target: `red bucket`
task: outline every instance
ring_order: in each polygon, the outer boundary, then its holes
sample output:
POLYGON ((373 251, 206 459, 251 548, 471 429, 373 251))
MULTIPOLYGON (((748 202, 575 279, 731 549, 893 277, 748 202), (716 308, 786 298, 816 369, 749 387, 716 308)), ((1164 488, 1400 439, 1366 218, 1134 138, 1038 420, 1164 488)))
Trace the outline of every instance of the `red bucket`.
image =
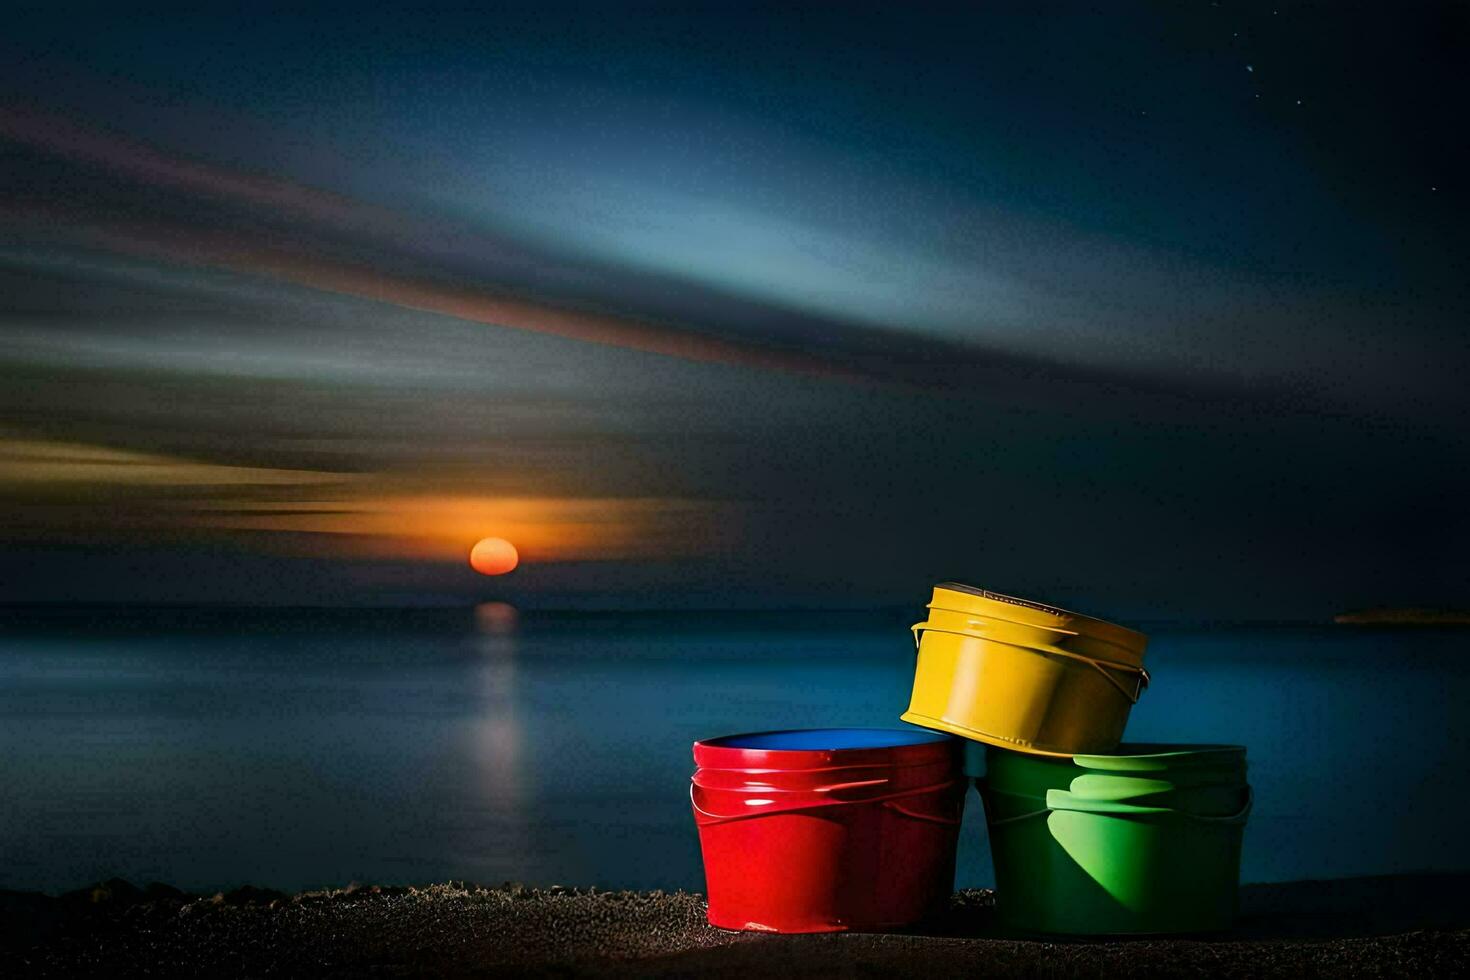
POLYGON ((721 928, 789 933, 883 930, 906 926, 943 907, 953 887, 956 844, 966 785, 957 740, 928 730, 818 729, 727 736, 695 743, 691 799, 703 853, 711 924, 721 928))

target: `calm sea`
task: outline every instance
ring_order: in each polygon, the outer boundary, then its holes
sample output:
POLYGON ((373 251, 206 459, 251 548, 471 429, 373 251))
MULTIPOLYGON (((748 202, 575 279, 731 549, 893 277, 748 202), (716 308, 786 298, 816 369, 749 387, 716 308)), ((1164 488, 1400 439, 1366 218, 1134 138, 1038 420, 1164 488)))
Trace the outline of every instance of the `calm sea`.
MULTIPOLYGON (((907 702, 913 655, 904 617, 887 615, 571 614, 513 618, 508 609, 406 612, 222 610, 0 611, 0 888, 65 890, 112 875, 209 891, 249 882, 291 890, 362 882, 417 883, 439 880, 702 889, 699 853, 687 801, 691 741, 699 737, 780 727, 892 725, 907 702)), ((1243 878, 1260 881, 1470 868, 1470 835, 1463 833, 1470 752, 1470 632, 1426 629, 1153 627, 1149 659, 1156 681, 1135 710, 1128 737, 1137 740, 1245 742, 1257 801, 1246 835, 1243 878)), ((992 880, 979 803, 971 791, 962 842, 958 884, 983 886, 992 880)))

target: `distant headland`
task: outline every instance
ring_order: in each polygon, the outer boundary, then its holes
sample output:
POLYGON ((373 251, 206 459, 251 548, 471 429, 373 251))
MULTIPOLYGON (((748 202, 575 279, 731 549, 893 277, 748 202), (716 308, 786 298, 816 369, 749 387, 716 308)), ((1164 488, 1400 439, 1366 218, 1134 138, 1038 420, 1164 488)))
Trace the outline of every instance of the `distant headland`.
POLYGON ((1421 608, 1374 608, 1344 613, 1334 616, 1334 623, 1348 625, 1470 625, 1470 611, 1421 608))

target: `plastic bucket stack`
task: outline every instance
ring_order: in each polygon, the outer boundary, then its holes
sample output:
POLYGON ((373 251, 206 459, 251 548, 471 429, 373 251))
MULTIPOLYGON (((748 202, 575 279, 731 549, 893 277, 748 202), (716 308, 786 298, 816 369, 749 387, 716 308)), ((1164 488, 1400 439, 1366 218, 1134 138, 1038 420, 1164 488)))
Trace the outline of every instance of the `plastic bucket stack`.
POLYGON ((984 750, 987 775, 977 783, 985 806, 1002 922, 1017 931, 1092 935, 1203 932, 1228 928, 1235 915, 1242 836, 1252 803, 1242 746, 1120 744, 1131 709, 1148 685, 1144 635, 1101 620, 955 583, 936 586, 926 620, 913 626, 917 657, 912 698, 902 720, 938 731, 854 729, 767 732, 697 741, 691 799, 704 856, 711 923, 725 928, 788 932, 890 929, 910 924, 945 904, 953 884, 956 841, 965 789, 959 737, 984 750))
POLYGON ((997 884, 997 910, 1004 924, 1019 931, 1076 934, 1153 934, 1228 929, 1235 915, 1242 834, 1252 804, 1243 747, 1214 745, 1119 745, 1130 711, 1150 682, 1143 661, 1146 636, 1091 617, 954 583, 936 586, 927 619, 913 627, 918 650, 913 695, 904 720, 985 743, 986 775, 978 784, 984 801, 997 884))
POLYGON ((729 736, 695 743, 691 798, 704 857, 711 924, 724 928, 782 932, 816 932, 889 929, 915 922, 947 901, 953 885, 956 847, 966 782, 959 764, 958 742, 946 736, 916 730, 822 729, 729 736))

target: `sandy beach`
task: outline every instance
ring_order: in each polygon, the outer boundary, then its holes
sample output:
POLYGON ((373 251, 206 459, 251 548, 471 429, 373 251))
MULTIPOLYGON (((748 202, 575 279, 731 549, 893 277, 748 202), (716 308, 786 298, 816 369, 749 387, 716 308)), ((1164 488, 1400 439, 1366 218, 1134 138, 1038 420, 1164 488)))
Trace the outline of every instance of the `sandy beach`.
POLYGON ((1233 933, 1213 937, 1086 942, 1040 941, 998 934, 993 919, 993 892, 977 890, 957 892, 946 915, 903 934, 787 936, 719 931, 705 924, 702 897, 696 894, 447 884, 403 888, 362 887, 294 895, 247 887, 227 894, 194 897, 157 884, 143 890, 116 880, 58 897, 16 892, 0 893, 0 976, 360 975, 742 977, 771 975, 928 977, 961 973, 994 976, 1456 976, 1470 967, 1470 875, 1424 875, 1250 886, 1242 890, 1242 917, 1233 933))

